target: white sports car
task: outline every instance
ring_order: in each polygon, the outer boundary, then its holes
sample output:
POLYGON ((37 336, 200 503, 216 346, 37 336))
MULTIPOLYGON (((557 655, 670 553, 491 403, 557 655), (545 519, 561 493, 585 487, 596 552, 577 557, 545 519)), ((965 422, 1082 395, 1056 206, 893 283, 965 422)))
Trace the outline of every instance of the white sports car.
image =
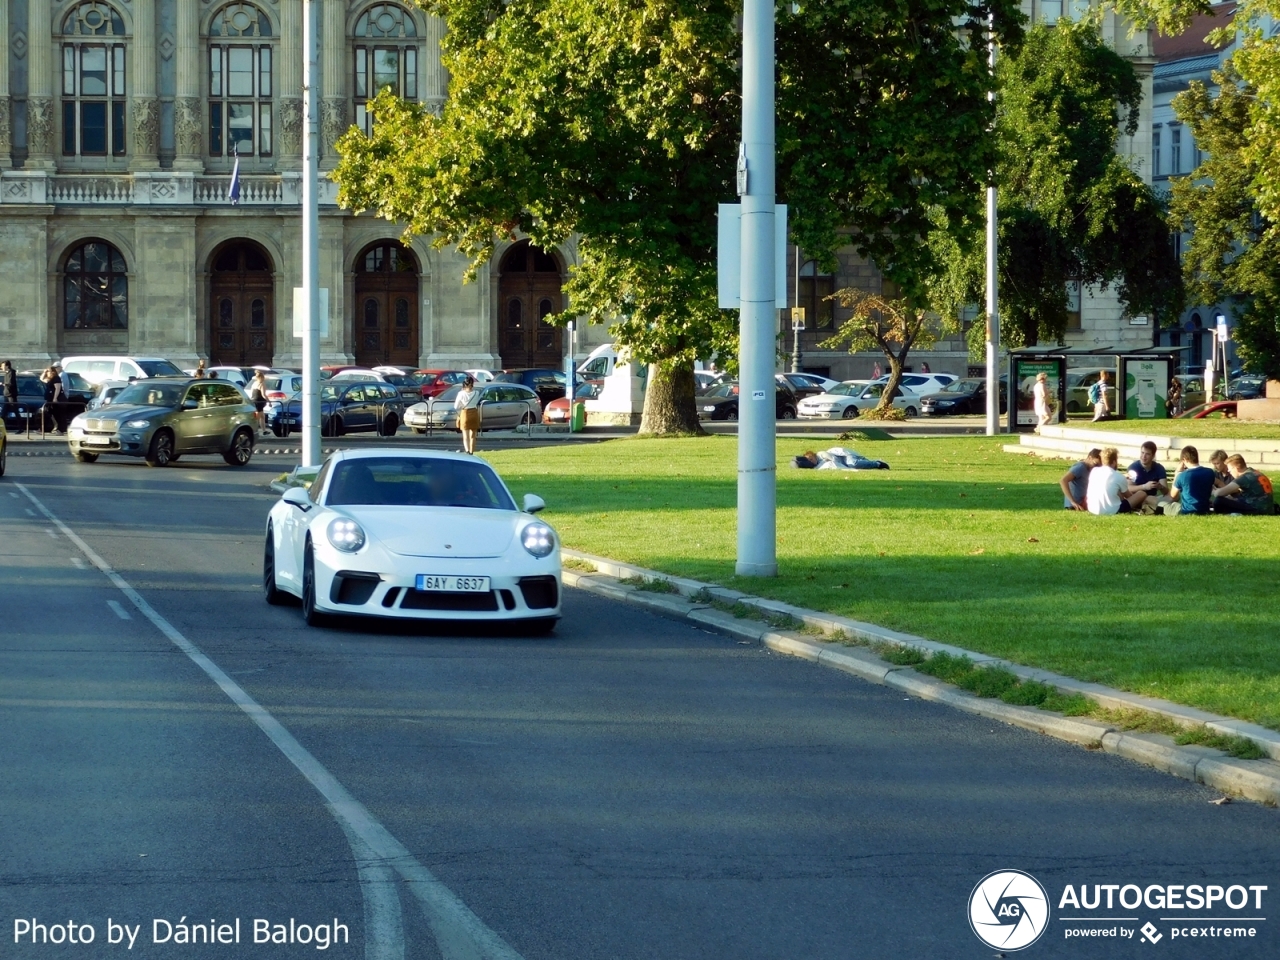
POLYGON ((497 474, 485 461, 466 454, 375 448, 335 452, 323 465, 309 489, 289 488, 269 512, 262 569, 266 602, 280 604, 288 593, 301 598, 305 622, 314 626, 330 614, 459 621, 516 621, 534 631, 551 631, 561 613, 561 559, 558 538, 550 526, 531 515, 546 506, 538 496, 526 495, 521 509, 497 474))

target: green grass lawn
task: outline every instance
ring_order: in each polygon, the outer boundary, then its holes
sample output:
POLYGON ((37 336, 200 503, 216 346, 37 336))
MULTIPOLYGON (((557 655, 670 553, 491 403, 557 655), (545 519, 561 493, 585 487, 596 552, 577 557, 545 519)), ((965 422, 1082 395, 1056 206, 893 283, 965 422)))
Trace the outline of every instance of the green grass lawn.
POLYGON ((1206 419, 1140 420, 1115 420, 1096 423, 1088 422, 1072 422, 1067 425, 1073 428, 1086 427, 1112 432, 1195 438, 1241 439, 1245 438, 1280 439, 1280 423, 1265 421, 1241 421, 1235 418, 1224 418, 1220 416, 1206 419))
POLYGON ((1002 453, 1003 438, 967 437, 849 442, 863 454, 890 462, 890 472, 797 471, 787 466, 806 441, 779 441, 777 579, 738 579, 733 574, 736 549, 736 438, 711 437, 679 440, 628 439, 596 444, 484 453, 518 494, 535 491, 550 504, 545 514, 570 547, 871 622, 1028 664, 1280 728, 1280 611, 1276 601, 1280 551, 1280 518, 1212 517, 1097 517, 1062 510, 1057 482, 1065 463, 1002 453))

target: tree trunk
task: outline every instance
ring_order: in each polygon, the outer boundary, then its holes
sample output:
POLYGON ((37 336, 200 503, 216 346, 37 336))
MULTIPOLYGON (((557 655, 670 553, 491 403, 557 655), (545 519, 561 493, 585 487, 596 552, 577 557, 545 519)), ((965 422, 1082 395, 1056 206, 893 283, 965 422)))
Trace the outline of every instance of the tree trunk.
POLYGON ((700 435, 705 434, 698 421, 692 362, 668 362, 650 365, 648 382, 640 431, 641 435, 661 436, 700 435))
POLYGON ((902 379, 904 362, 909 348, 904 348, 897 357, 888 349, 883 351, 888 359, 889 367, 888 381, 876 408, 879 411, 886 411, 892 407, 892 399, 895 391, 902 379))

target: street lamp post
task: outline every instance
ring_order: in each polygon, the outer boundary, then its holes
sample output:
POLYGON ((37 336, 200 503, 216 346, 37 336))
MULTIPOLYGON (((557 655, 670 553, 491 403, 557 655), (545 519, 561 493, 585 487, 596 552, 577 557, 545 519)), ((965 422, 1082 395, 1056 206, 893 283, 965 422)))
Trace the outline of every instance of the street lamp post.
POLYGON ((747 576, 776 576, 776 551, 776 479, 774 373, 777 318, 775 264, 775 222, 774 0, 746 0, 743 12, 743 117, 738 189, 741 205, 741 253, 737 575, 747 576))
MULTIPOLYGON (((999 356, 1000 339, 998 303, 997 256, 997 191, 994 168, 990 172, 986 200, 986 366, 987 395, 986 400, 986 435, 993 436, 999 433, 1000 423, 999 356)), ((996 97, 995 87, 996 44, 993 15, 989 19, 989 47, 988 58, 991 87, 988 92, 988 100, 994 105, 996 97)), ((1009 383, 1008 414, 1013 417, 1013 384, 1009 383)), ((992 117, 992 135, 995 130, 994 111, 992 117)))
POLYGON ((318 117, 316 84, 317 78, 317 25, 314 0, 303 0, 303 160, 302 183, 302 273, 303 341, 302 466, 317 466, 321 463, 319 374, 320 302, 318 280, 318 117))

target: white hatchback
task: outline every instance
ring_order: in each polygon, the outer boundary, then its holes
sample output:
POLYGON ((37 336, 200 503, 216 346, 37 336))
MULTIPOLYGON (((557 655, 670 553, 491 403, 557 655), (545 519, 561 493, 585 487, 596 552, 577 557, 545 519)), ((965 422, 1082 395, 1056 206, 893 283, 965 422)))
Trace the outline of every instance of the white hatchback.
MULTIPOLYGON (((848 381, 825 393, 804 399, 799 403, 797 413, 800 418, 837 419, 855 419, 861 412, 879 406, 886 384, 880 382, 848 381)), ((896 391, 891 405, 904 411, 908 417, 915 417, 920 413, 921 397, 900 387, 896 391)))

